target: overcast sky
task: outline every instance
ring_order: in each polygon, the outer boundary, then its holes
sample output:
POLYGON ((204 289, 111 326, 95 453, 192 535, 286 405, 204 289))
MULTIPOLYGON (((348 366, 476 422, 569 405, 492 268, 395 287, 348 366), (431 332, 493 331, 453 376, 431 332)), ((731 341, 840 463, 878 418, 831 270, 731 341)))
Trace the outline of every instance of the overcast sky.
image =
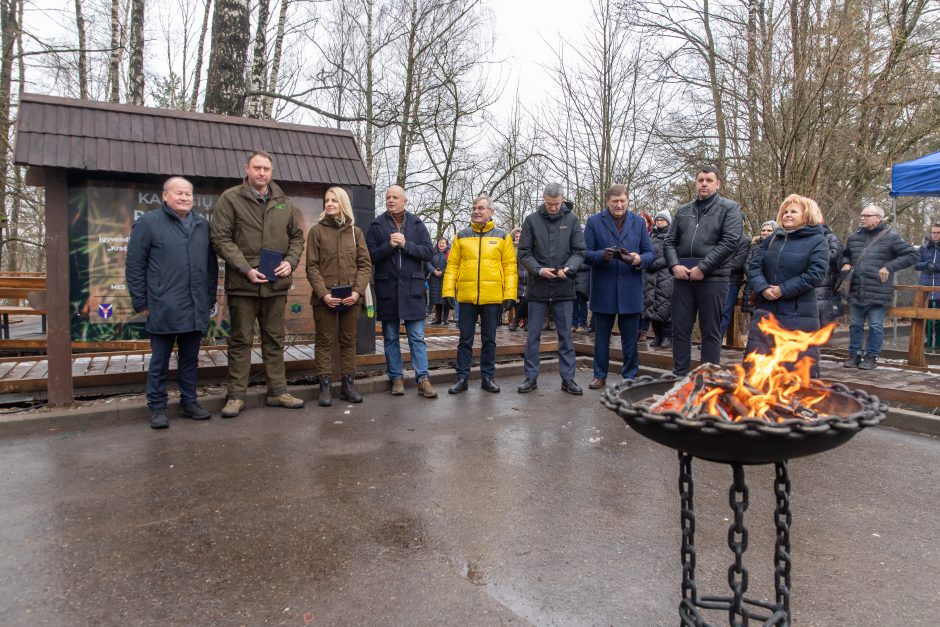
POLYGON ((496 35, 495 58, 507 60, 503 69, 506 86, 501 108, 509 109, 515 93, 515 87, 518 82, 523 103, 530 108, 543 100, 542 92, 554 85, 541 65, 553 63, 554 57, 551 48, 555 46, 560 38, 574 42, 583 39, 584 28, 591 15, 591 2, 587 0, 493 0, 489 5, 494 14, 496 35))

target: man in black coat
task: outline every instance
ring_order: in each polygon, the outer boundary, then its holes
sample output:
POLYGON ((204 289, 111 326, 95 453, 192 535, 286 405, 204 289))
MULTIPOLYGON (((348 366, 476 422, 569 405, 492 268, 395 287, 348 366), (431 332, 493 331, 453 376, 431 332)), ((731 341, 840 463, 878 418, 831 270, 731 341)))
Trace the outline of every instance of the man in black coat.
POLYGON ((209 419, 211 415, 198 404, 196 395, 198 355, 201 337, 208 327, 209 319, 216 303, 218 279, 218 263, 210 242, 209 223, 204 217, 193 213, 193 185, 183 177, 172 177, 164 183, 162 208, 145 213, 133 226, 126 258, 125 273, 134 311, 147 316, 146 328, 150 335, 152 352, 147 381, 147 402, 151 411, 150 426, 155 429, 167 428, 167 381, 169 362, 174 344, 178 344, 178 365, 177 374, 181 400, 180 416, 197 420, 209 419))
POLYGON ((575 278, 583 261, 586 247, 583 231, 577 216, 573 212, 573 203, 564 200, 561 186, 557 183, 549 183, 544 190, 542 206, 525 218, 518 246, 518 259, 528 272, 527 285, 528 312, 527 319, 527 336, 524 367, 525 379, 518 389, 518 393, 527 393, 537 388, 541 331, 544 320, 550 308, 555 323, 559 342, 558 352, 563 391, 576 395, 584 393, 575 381, 575 356, 572 339, 571 326, 574 302, 576 297, 575 278))
POLYGON ((917 249, 884 223, 884 210, 875 205, 871 205, 862 210, 860 217, 860 228, 848 238, 842 256, 842 272, 854 268, 849 295, 850 313, 850 333, 849 356, 843 363, 843 367, 855 367, 865 370, 875 369, 883 345, 883 324, 886 313, 891 303, 895 272, 916 264, 918 257, 917 249), (867 320, 869 328, 867 344, 863 352, 864 327, 867 320))
POLYGON ((716 167, 704 166, 696 173, 696 200, 678 208, 664 244, 664 252, 667 263, 675 278, 672 305, 674 375, 683 376, 689 373, 691 362, 691 334, 697 316, 702 336, 701 362, 719 363, 721 346, 721 323, 723 306, 728 295, 732 258, 737 250, 743 227, 743 216, 738 203, 720 196, 721 176, 716 167))

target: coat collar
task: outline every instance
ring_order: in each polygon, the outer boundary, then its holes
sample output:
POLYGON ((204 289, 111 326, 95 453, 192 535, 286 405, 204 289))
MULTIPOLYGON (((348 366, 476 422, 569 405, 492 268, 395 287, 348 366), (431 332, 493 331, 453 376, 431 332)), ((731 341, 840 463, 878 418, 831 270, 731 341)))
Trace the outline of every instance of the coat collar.
POLYGON ((493 220, 491 220, 481 225, 471 222, 470 226, 473 231, 480 233, 485 233, 495 228, 495 224, 493 220))

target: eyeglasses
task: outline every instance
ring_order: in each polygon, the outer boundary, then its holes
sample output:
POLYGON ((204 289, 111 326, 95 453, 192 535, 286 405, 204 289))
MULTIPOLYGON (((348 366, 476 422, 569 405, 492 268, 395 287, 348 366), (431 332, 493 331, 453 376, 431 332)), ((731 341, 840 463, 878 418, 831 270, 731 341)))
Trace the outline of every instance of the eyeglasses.
POLYGON ((866 218, 881 217, 877 214, 860 214, 860 217, 862 218, 866 218))

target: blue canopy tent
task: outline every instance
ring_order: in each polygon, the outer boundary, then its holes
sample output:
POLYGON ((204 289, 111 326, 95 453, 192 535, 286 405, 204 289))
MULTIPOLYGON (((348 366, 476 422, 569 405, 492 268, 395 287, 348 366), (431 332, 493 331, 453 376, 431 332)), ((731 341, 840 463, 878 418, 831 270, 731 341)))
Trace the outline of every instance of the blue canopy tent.
POLYGON ((899 196, 940 196, 940 151, 910 161, 893 165, 891 177, 891 190, 890 194, 893 198, 899 196))

